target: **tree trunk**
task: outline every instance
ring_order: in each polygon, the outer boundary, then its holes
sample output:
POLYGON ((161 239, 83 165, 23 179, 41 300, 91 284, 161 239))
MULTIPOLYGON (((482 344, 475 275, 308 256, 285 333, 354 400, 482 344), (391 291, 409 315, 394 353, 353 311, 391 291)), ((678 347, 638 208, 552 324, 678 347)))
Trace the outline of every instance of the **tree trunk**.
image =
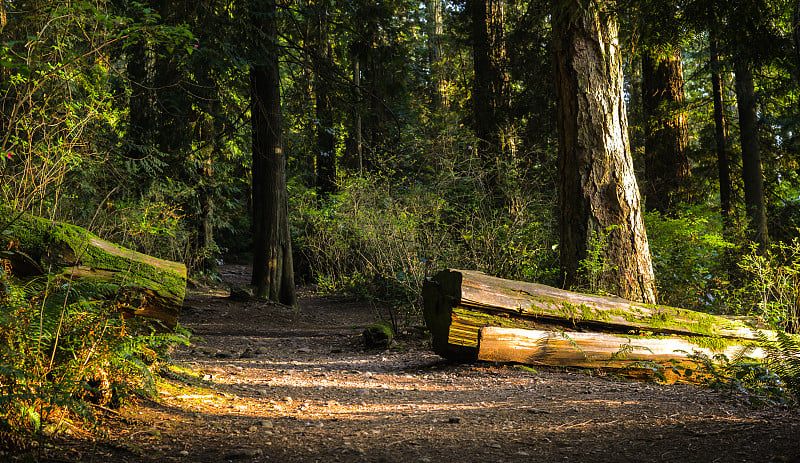
POLYGON ((794 7, 792 15, 792 39, 794 47, 795 68, 797 73, 796 79, 800 82, 800 0, 794 0, 794 7))
POLYGON ((721 68, 718 52, 718 41, 713 35, 710 41, 710 62, 714 111, 715 133, 715 140, 718 164, 720 199, 720 209, 724 232, 729 233, 732 229, 733 225, 731 192, 732 188, 730 173, 730 147, 728 141, 727 127, 724 109, 721 68))
POLYGON ((737 104, 739 115, 740 137, 742 156, 742 172, 744 187, 745 205, 751 239, 763 249, 768 241, 768 234, 766 216, 764 185, 757 123, 756 106, 753 74, 748 64, 738 61, 735 64, 735 73, 737 104))
POLYGON ((652 53, 645 53, 642 60, 643 75, 642 86, 642 99, 645 121, 645 196, 647 209, 660 212, 664 214, 674 212, 678 205, 690 201, 688 192, 690 176, 689 160, 686 153, 687 139, 687 128, 684 110, 684 82, 682 72, 681 49, 675 45, 670 56, 659 57, 652 53))
POLYGON ((492 93, 493 76, 487 18, 487 0, 470 0, 471 18, 471 38, 472 42, 474 75, 472 94, 472 101, 475 135, 478 140, 478 153, 484 161, 488 160, 495 141, 496 127, 492 93))
POLYGON ((200 211, 197 223, 197 230, 199 235, 197 252, 201 258, 199 265, 202 270, 214 274, 218 272, 217 259, 218 249, 214 240, 214 194, 216 189, 214 171, 214 162, 220 152, 217 143, 217 137, 221 129, 217 116, 219 112, 219 99, 218 86, 207 63, 193 62, 194 68, 192 72, 195 77, 195 84, 192 93, 198 96, 197 109, 194 116, 195 139, 200 140, 201 148, 195 151, 191 156, 197 156, 199 167, 199 180, 195 186, 198 196, 200 211))
POLYGON ((318 7, 317 18, 315 23, 316 33, 315 79, 314 86, 316 105, 317 133, 316 168, 316 188, 319 195, 324 197, 336 191, 336 143, 332 110, 330 99, 329 76, 324 75, 330 67, 331 51, 327 29, 327 3, 323 2, 318 7))
POLYGON ((155 93, 153 83, 153 73, 154 59, 146 41, 141 39, 129 48, 126 69, 131 88, 131 93, 129 99, 129 123, 126 137, 129 144, 127 156, 133 159, 144 159, 155 143, 155 127, 158 122, 155 99, 155 93))
POLYGON ((652 265, 640 207, 640 198, 629 147, 626 112, 616 23, 609 15, 597 13, 594 2, 585 10, 580 10, 573 2, 568 8, 554 12, 553 21, 559 150, 560 253, 565 287, 583 285, 587 276, 581 271, 581 262, 588 258, 593 247, 602 244, 600 256, 606 265, 595 277, 602 288, 628 299, 655 303, 655 290, 652 265), (606 235, 608 243, 597 243, 597 237, 606 235))
POLYGON ((494 112, 495 122, 499 133, 502 118, 507 114, 510 104, 510 94, 508 86, 507 63, 508 58, 506 46, 505 25, 505 6, 506 0, 487 0, 486 11, 486 19, 488 31, 490 58, 492 108, 494 112))
POLYGON ((264 57, 264 62, 250 67, 250 84, 252 104, 253 160, 252 171, 253 233, 254 237, 252 285, 256 287, 256 295, 291 306, 296 305, 296 299, 291 244, 289 232, 285 164, 282 142, 282 120, 280 94, 279 49, 277 44, 276 5, 271 1, 267 3, 264 19, 258 25, 262 32, 272 40, 269 56, 264 57))
POLYGON ((443 32, 442 7, 442 0, 428 0, 426 5, 428 30, 428 42, 430 66, 431 100, 431 112, 434 114, 441 110, 444 98, 443 91, 443 69, 441 45, 443 32))
POLYGON ((360 58, 359 54, 355 54, 353 58, 353 67, 354 83, 356 91, 355 120, 354 141, 358 172, 360 176, 363 175, 363 147, 362 124, 362 100, 360 58))
MULTIPOLYGON (((712 360, 719 353, 733 359, 745 347, 741 344, 722 345, 712 348, 683 338, 652 338, 633 335, 625 336, 596 333, 572 332, 561 332, 495 327, 483 327, 480 331, 480 343, 477 355, 478 360, 496 362, 511 362, 535 365, 563 366, 583 368, 620 369, 636 368, 637 364, 648 363, 661 364, 670 369, 681 363, 687 366, 697 365, 690 359, 691 355, 703 354, 712 360)), ((765 354, 761 350, 752 349, 748 356, 752 358, 763 358, 765 354)))
POLYGON ((101 239, 83 228, 20 213, 5 207, 0 208, 0 241, 2 249, 11 251, 8 257, 12 275, 22 278, 30 277, 46 273, 59 274, 71 280, 86 279, 113 285, 113 290, 108 289, 109 299, 119 302, 119 311, 128 316, 139 316, 158 319, 170 328, 176 325, 185 294, 187 268, 180 263, 163 260, 127 249, 101 239))

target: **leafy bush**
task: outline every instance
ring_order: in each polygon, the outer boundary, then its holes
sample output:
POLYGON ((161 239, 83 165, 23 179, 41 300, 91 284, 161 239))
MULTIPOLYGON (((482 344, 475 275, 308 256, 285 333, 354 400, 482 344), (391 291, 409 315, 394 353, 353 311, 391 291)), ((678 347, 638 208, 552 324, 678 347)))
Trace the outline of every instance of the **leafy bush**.
POLYGON ((725 293, 728 289, 726 261, 726 254, 733 245, 721 236, 721 225, 711 213, 698 210, 690 210, 675 217, 665 217, 656 212, 645 213, 645 220, 659 300, 662 304, 707 312, 724 310, 725 293))
POLYGON ((552 224, 539 218, 550 216, 542 211, 550 207, 549 203, 531 197, 516 201, 513 207, 493 207, 487 195, 467 177, 443 174, 430 184, 394 185, 391 179, 375 176, 345 180, 338 193, 321 202, 313 192, 292 184, 290 192, 295 250, 300 256, 297 263, 307 265, 311 275, 325 290, 341 290, 406 307, 410 316, 416 314, 421 304, 420 294, 422 280, 432 272, 447 267, 481 270, 496 276, 552 283, 556 270, 556 258, 552 224))
POLYGON ((739 263, 746 284, 737 291, 738 304, 747 314, 757 317, 762 323, 793 333, 800 333, 800 241, 796 238, 789 243, 780 242, 772 244, 769 248, 762 252, 755 245, 751 246, 748 253, 743 256, 739 263))
POLYGON ((152 371, 165 356, 167 347, 178 342, 187 342, 187 333, 180 329, 175 332, 158 332, 152 323, 122 319, 112 296, 117 289, 103 284, 73 282, 61 276, 48 276, 23 284, 16 282, 4 267, 0 272, 0 430, 37 433, 57 431, 62 424, 76 419, 92 424, 94 412, 88 403, 115 404, 133 392, 152 393, 154 389, 152 371))

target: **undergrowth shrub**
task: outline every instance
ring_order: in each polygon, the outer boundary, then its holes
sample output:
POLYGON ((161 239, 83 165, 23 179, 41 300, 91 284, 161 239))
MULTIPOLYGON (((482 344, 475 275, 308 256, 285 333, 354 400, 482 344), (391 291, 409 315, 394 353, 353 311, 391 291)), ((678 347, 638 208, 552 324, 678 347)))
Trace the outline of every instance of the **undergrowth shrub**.
POLYGON ((78 426, 94 424, 92 404, 115 405, 133 393, 149 394, 155 391, 153 371, 166 356, 167 347, 176 343, 188 343, 188 333, 181 329, 171 332, 156 329, 152 322, 122 319, 113 297, 118 288, 100 283, 73 282, 62 276, 48 276, 23 283, 15 280, 4 267, 0 272, 0 430, 23 433, 57 432, 68 422, 78 426))
POLYGON ((766 325, 793 333, 800 333, 800 241, 796 238, 788 243, 780 242, 774 243, 767 249, 762 252, 754 245, 749 248, 749 252, 742 257, 739 263, 744 283, 736 292, 736 298, 739 306, 745 314, 753 316, 766 325))
POLYGON ((649 212, 644 215, 657 289, 659 302, 666 305, 707 312, 712 312, 725 310, 726 292, 730 289, 728 281, 728 271, 726 267, 726 253, 733 245, 724 239, 721 233, 721 225, 712 213, 698 210, 690 210, 682 213, 677 217, 665 217, 656 212, 649 212))
POLYGON ((549 202, 530 196, 524 200, 518 199, 498 208, 491 205, 490 197, 468 178, 441 174, 434 183, 396 185, 389 179, 375 175, 343 181, 338 192, 324 200, 294 184, 290 186, 292 227, 295 251, 301 257, 297 261, 308 266, 312 277, 322 289, 347 292, 405 308, 407 317, 419 316, 421 287, 424 277, 442 268, 476 269, 501 277, 553 283, 557 259, 553 224, 541 218, 550 217, 549 202))

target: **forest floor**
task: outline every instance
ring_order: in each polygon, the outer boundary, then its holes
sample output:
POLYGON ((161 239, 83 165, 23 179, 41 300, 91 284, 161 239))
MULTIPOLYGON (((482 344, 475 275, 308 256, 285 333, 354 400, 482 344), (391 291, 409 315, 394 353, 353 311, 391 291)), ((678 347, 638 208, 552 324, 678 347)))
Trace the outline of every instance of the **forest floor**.
MULTIPOLYGON (((416 333, 400 338, 397 346, 385 351, 364 350, 361 330, 376 320, 377 312, 367 303, 301 291, 298 311, 256 300, 234 301, 222 290, 191 290, 180 322, 194 331, 193 346, 177 348, 172 356, 185 367, 164 375, 157 400, 139 399, 137 406, 103 414, 106 437, 59 437, 26 453, 0 452, 0 461, 160 462, 492 462, 565 461, 624 462, 636 461, 687 462, 800 461, 800 413, 779 407, 754 407, 742 394, 712 390, 686 384, 664 385, 634 381, 595 372, 485 364, 452 364, 432 353, 424 338, 416 333)), ((248 283, 247 266, 223 266, 223 279, 232 285, 248 283)))

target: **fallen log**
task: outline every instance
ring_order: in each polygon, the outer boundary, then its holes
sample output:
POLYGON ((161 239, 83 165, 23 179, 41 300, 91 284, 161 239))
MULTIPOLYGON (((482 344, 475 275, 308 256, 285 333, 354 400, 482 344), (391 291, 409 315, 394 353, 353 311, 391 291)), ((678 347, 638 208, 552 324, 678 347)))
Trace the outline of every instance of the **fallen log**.
POLYGON ((707 337, 660 337, 621 335, 597 333, 518 329, 488 326, 481 328, 477 360, 520 363, 535 365, 552 365, 576 367, 621 369, 636 364, 653 363, 658 364, 683 363, 693 355, 702 354, 710 358, 722 353, 729 358, 742 355, 761 359, 765 355, 760 348, 735 343, 729 344, 707 337))
POLYGON ((459 361, 486 360, 490 361, 600 368, 621 368, 640 362, 660 362, 686 359, 689 354, 700 353, 713 357, 717 353, 732 355, 746 349, 752 358, 764 354, 751 348, 755 336, 751 329, 739 321, 672 307, 642 304, 615 297, 582 294, 538 284, 506 280, 471 271, 445 270, 424 281, 423 290, 425 319, 433 337, 433 348, 440 356, 459 361))
POLYGON ((110 283, 118 288, 114 295, 122 312, 129 316, 139 316, 158 319, 170 328, 176 325, 185 294, 187 271, 183 264, 160 259, 130 250, 101 239, 83 228, 18 212, 6 207, 0 207, 0 244, 7 251, 6 260, 10 266, 12 275, 21 278, 29 278, 46 273, 60 275, 71 280, 90 279, 105 283, 110 283))

